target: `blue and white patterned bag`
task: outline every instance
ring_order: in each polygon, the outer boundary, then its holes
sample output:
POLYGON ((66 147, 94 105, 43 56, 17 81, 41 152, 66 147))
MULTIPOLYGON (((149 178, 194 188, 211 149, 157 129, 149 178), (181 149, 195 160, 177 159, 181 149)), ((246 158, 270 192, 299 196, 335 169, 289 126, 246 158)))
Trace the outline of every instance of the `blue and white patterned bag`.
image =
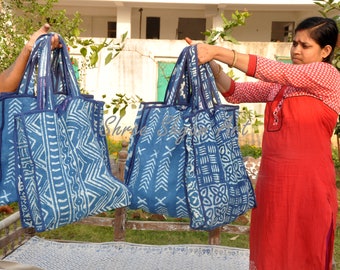
POLYGON ((164 103, 142 103, 139 109, 135 123, 136 127, 130 141, 126 171, 126 183, 132 194, 132 202, 129 208, 136 209, 140 208, 148 212, 162 214, 177 217, 190 217, 192 228, 197 229, 210 230, 214 228, 231 222, 240 215, 255 206, 254 191, 242 160, 238 140, 237 126, 238 106, 222 105, 218 95, 218 91, 209 64, 198 66, 197 61, 196 46, 189 46, 183 50, 176 64, 168 85, 164 103))
MULTIPOLYGON (((39 50, 33 50, 27 63, 29 63, 17 91, 13 93, 1 93, 0 96, 0 174, 0 205, 4 205, 18 201, 17 182, 15 173, 16 167, 14 137, 14 119, 16 115, 32 111, 38 109, 37 97, 35 91, 35 83, 32 79, 34 75, 35 69, 39 56, 39 50)), ((93 100, 93 96, 86 95, 82 95, 91 105, 92 112, 89 115, 92 119, 94 131, 97 135, 99 143, 103 153, 102 155, 110 171, 110 165, 109 156, 105 132, 103 122, 103 103, 93 100)), ((53 51, 54 56, 51 66, 52 72, 51 74, 54 85, 53 97, 56 104, 60 104, 67 96, 68 89, 66 79, 68 75, 64 73, 64 66, 62 54, 57 51, 53 51)), ((41 41, 40 39, 37 43, 41 41)))
POLYGON ((33 227, 38 231, 50 230, 79 220, 85 217, 116 208, 127 206, 130 202, 131 195, 125 185, 112 175, 106 163, 106 158, 103 154, 103 148, 98 137, 98 128, 102 127, 98 122, 102 113, 103 103, 81 96, 80 92, 67 51, 67 47, 61 37, 62 48, 57 50, 55 57, 63 58, 57 70, 51 70, 51 33, 39 39, 33 53, 37 52, 38 61, 32 61, 28 66, 27 71, 31 68, 37 68, 37 77, 31 76, 27 86, 36 80, 37 84, 37 109, 16 115, 15 120, 15 148, 17 156, 17 165, 16 174, 18 181, 19 204, 23 226, 33 227), (54 93, 56 85, 66 87, 64 99, 60 103, 56 102, 54 93), (64 77, 61 83, 54 81, 61 73, 64 77), (58 72, 57 76, 52 76, 53 72, 58 72))
POLYGON ((180 129, 184 127, 183 115, 189 114, 191 110, 189 102, 187 100, 187 88, 188 84, 183 82, 188 79, 185 73, 187 61, 187 54, 184 50, 179 57, 169 83, 166 97, 164 102, 144 102, 140 105, 135 122, 135 127, 134 132, 131 136, 128 151, 125 174, 125 182, 132 194, 131 209, 142 209, 150 213, 155 213, 175 217, 187 217, 189 216, 184 184, 186 161, 185 143, 183 137, 184 131, 180 129))
POLYGON ((191 86, 193 94, 193 112, 185 120, 184 124, 187 130, 191 131, 186 133, 185 141, 187 156, 187 160, 185 184, 189 202, 190 226, 195 229, 210 230, 231 222, 255 206, 255 197, 253 187, 244 165, 238 141, 238 134, 237 123, 239 107, 234 105, 222 104, 209 64, 198 66, 196 47, 192 46, 189 51, 190 60, 188 67, 191 72, 196 71, 198 79, 192 80, 191 86))

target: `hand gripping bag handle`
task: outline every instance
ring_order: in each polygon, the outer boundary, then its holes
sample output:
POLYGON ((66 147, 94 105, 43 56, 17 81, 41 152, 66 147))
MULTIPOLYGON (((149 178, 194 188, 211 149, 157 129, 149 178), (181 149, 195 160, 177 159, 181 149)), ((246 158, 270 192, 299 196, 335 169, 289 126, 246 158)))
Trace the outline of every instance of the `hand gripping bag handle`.
MULTIPOLYGON (((37 94, 38 100, 38 109, 53 109, 55 105, 54 103, 53 94, 54 93, 52 75, 52 61, 51 40, 55 33, 50 33, 45 36, 47 37, 44 41, 40 43, 38 49, 41 51, 39 59, 38 68, 37 94)), ((59 36, 59 40, 62 46, 62 47, 56 50, 53 56, 56 57, 61 57, 60 69, 65 72, 64 75, 65 85, 70 87, 66 91, 69 96, 73 97, 77 97, 81 95, 70 59, 68 53, 66 44, 63 39, 59 36)))

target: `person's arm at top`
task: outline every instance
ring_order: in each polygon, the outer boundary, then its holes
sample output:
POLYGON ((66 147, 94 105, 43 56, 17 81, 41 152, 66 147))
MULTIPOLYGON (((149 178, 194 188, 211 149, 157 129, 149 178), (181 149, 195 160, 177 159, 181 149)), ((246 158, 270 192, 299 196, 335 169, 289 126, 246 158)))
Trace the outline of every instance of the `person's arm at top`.
MULTIPOLYGON (((25 70, 26 65, 35 42, 42 34, 47 34, 50 28, 50 24, 46 24, 43 26, 31 36, 29 41, 26 44, 13 64, 7 69, 0 73, 0 92, 14 92, 17 88, 21 80, 25 70)), ((52 48, 59 48, 59 40, 56 34, 52 39, 51 44, 52 48)))
MULTIPOLYGON (((249 61, 249 54, 242 54, 232 50, 223 47, 201 43, 197 44, 197 52, 199 64, 203 64, 209 62, 213 72, 217 86, 220 92, 224 95, 228 92, 233 83, 232 79, 223 72, 222 72, 221 68, 214 60, 222 62, 226 64, 230 67, 234 67, 245 73, 249 72, 248 71, 249 61)), ((193 41, 189 38, 185 38, 186 42, 191 45, 193 41)))
MULTIPOLYGON (((215 60, 225 63, 230 67, 235 67, 249 76, 253 76, 256 70, 257 56, 248 54, 242 54, 235 51, 214 45, 202 44, 197 44, 197 51, 199 64, 203 64, 208 62, 212 70, 218 90, 227 101, 231 103, 258 102, 265 102, 272 99, 272 92, 276 92, 280 88, 277 84, 259 81, 253 82, 236 82, 225 73, 220 65, 215 60)), ((186 42, 191 45, 193 41, 189 38, 185 38, 186 42)))

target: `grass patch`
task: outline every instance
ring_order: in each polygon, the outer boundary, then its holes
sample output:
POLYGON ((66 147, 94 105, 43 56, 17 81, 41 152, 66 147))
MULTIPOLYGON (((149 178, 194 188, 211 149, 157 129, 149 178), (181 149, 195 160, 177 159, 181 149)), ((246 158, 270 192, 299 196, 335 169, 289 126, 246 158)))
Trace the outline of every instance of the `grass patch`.
POLYGON ((38 233, 37 232, 37 236, 48 239, 60 239, 70 241, 93 242, 106 242, 113 241, 113 228, 109 227, 104 227, 94 226, 83 224, 70 224, 65 226, 58 228, 54 230, 38 233))
MULTIPOLYGON (((181 244, 208 244, 208 232, 200 231, 179 232, 177 231, 152 231, 144 230, 146 231, 126 230, 126 237, 125 241, 139 244, 158 245, 181 244)), ((72 224, 50 231, 36 234, 40 237, 48 239, 60 239, 70 241, 93 242, 106 242, 113 241, 113 228, 109 227, 102 227, 83 224, 72 224)), ((243 248, 249 248, 249 235, 236 235, 234 234, 222 233, 221 238, 221 245, 243 248)))

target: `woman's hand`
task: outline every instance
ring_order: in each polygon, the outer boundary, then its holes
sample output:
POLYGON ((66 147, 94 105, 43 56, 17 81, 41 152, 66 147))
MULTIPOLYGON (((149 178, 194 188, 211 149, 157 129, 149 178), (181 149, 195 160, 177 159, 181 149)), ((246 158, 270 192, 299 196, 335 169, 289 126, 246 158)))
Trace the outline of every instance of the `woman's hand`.
MULTIPOLYGON (((209 62, 211 68, 213 73, 218 90, 224 95, 229 91, 231 84, 231 78, 225 73, 220 65, 214 61, 214 53, 218 51, 215 49, 219 47, 211 45, 200 43, 198 44, 197 45, 197 52, 199 64, 203 64, 209 62)), ((193 41, 190 38, 186 37, 185 40, 189 45, 193 45, 193 41)))
MULTIPOLYGON (((196 44, 197 48, 197 52, 198 62, 200 64, 204 64, 214 59, 215 47, 215 46, 207 44, 202 43, 198 43, 196 44)), ((194 45, 192 40, 190 38, 186 37, 185 40, 189 45, 194 45)))
MULTIPOLYGON (((26 45, 29 50, 30 51, 31 51, 37 39, 41 36, 48 33, 50 29, 50 25, 47 23, 46 24, 39 29, 39 30, 32 34, 29 41, 26 45)), ((53 49, 60 48, 61 46, 61 44, 59 42, 59 36, 56 34, 52 37, 51 42, 51 48, 53 49)))
MULTIPOLYGON (((31 35, 30 40, 26 44, 14 63, 8 68, 1 73, 0 74, 0 92, 14 92, 17 88, 21 80, 24 73, 25 68, 33 47, 37 39, 41 36, 48 33, 50 29, 50 24, 46 24, 37 31, 31 35)), ((59 37, 56 33, 51 40, 51 48, 54 49, 62 47, 59 41, 59 37)))

